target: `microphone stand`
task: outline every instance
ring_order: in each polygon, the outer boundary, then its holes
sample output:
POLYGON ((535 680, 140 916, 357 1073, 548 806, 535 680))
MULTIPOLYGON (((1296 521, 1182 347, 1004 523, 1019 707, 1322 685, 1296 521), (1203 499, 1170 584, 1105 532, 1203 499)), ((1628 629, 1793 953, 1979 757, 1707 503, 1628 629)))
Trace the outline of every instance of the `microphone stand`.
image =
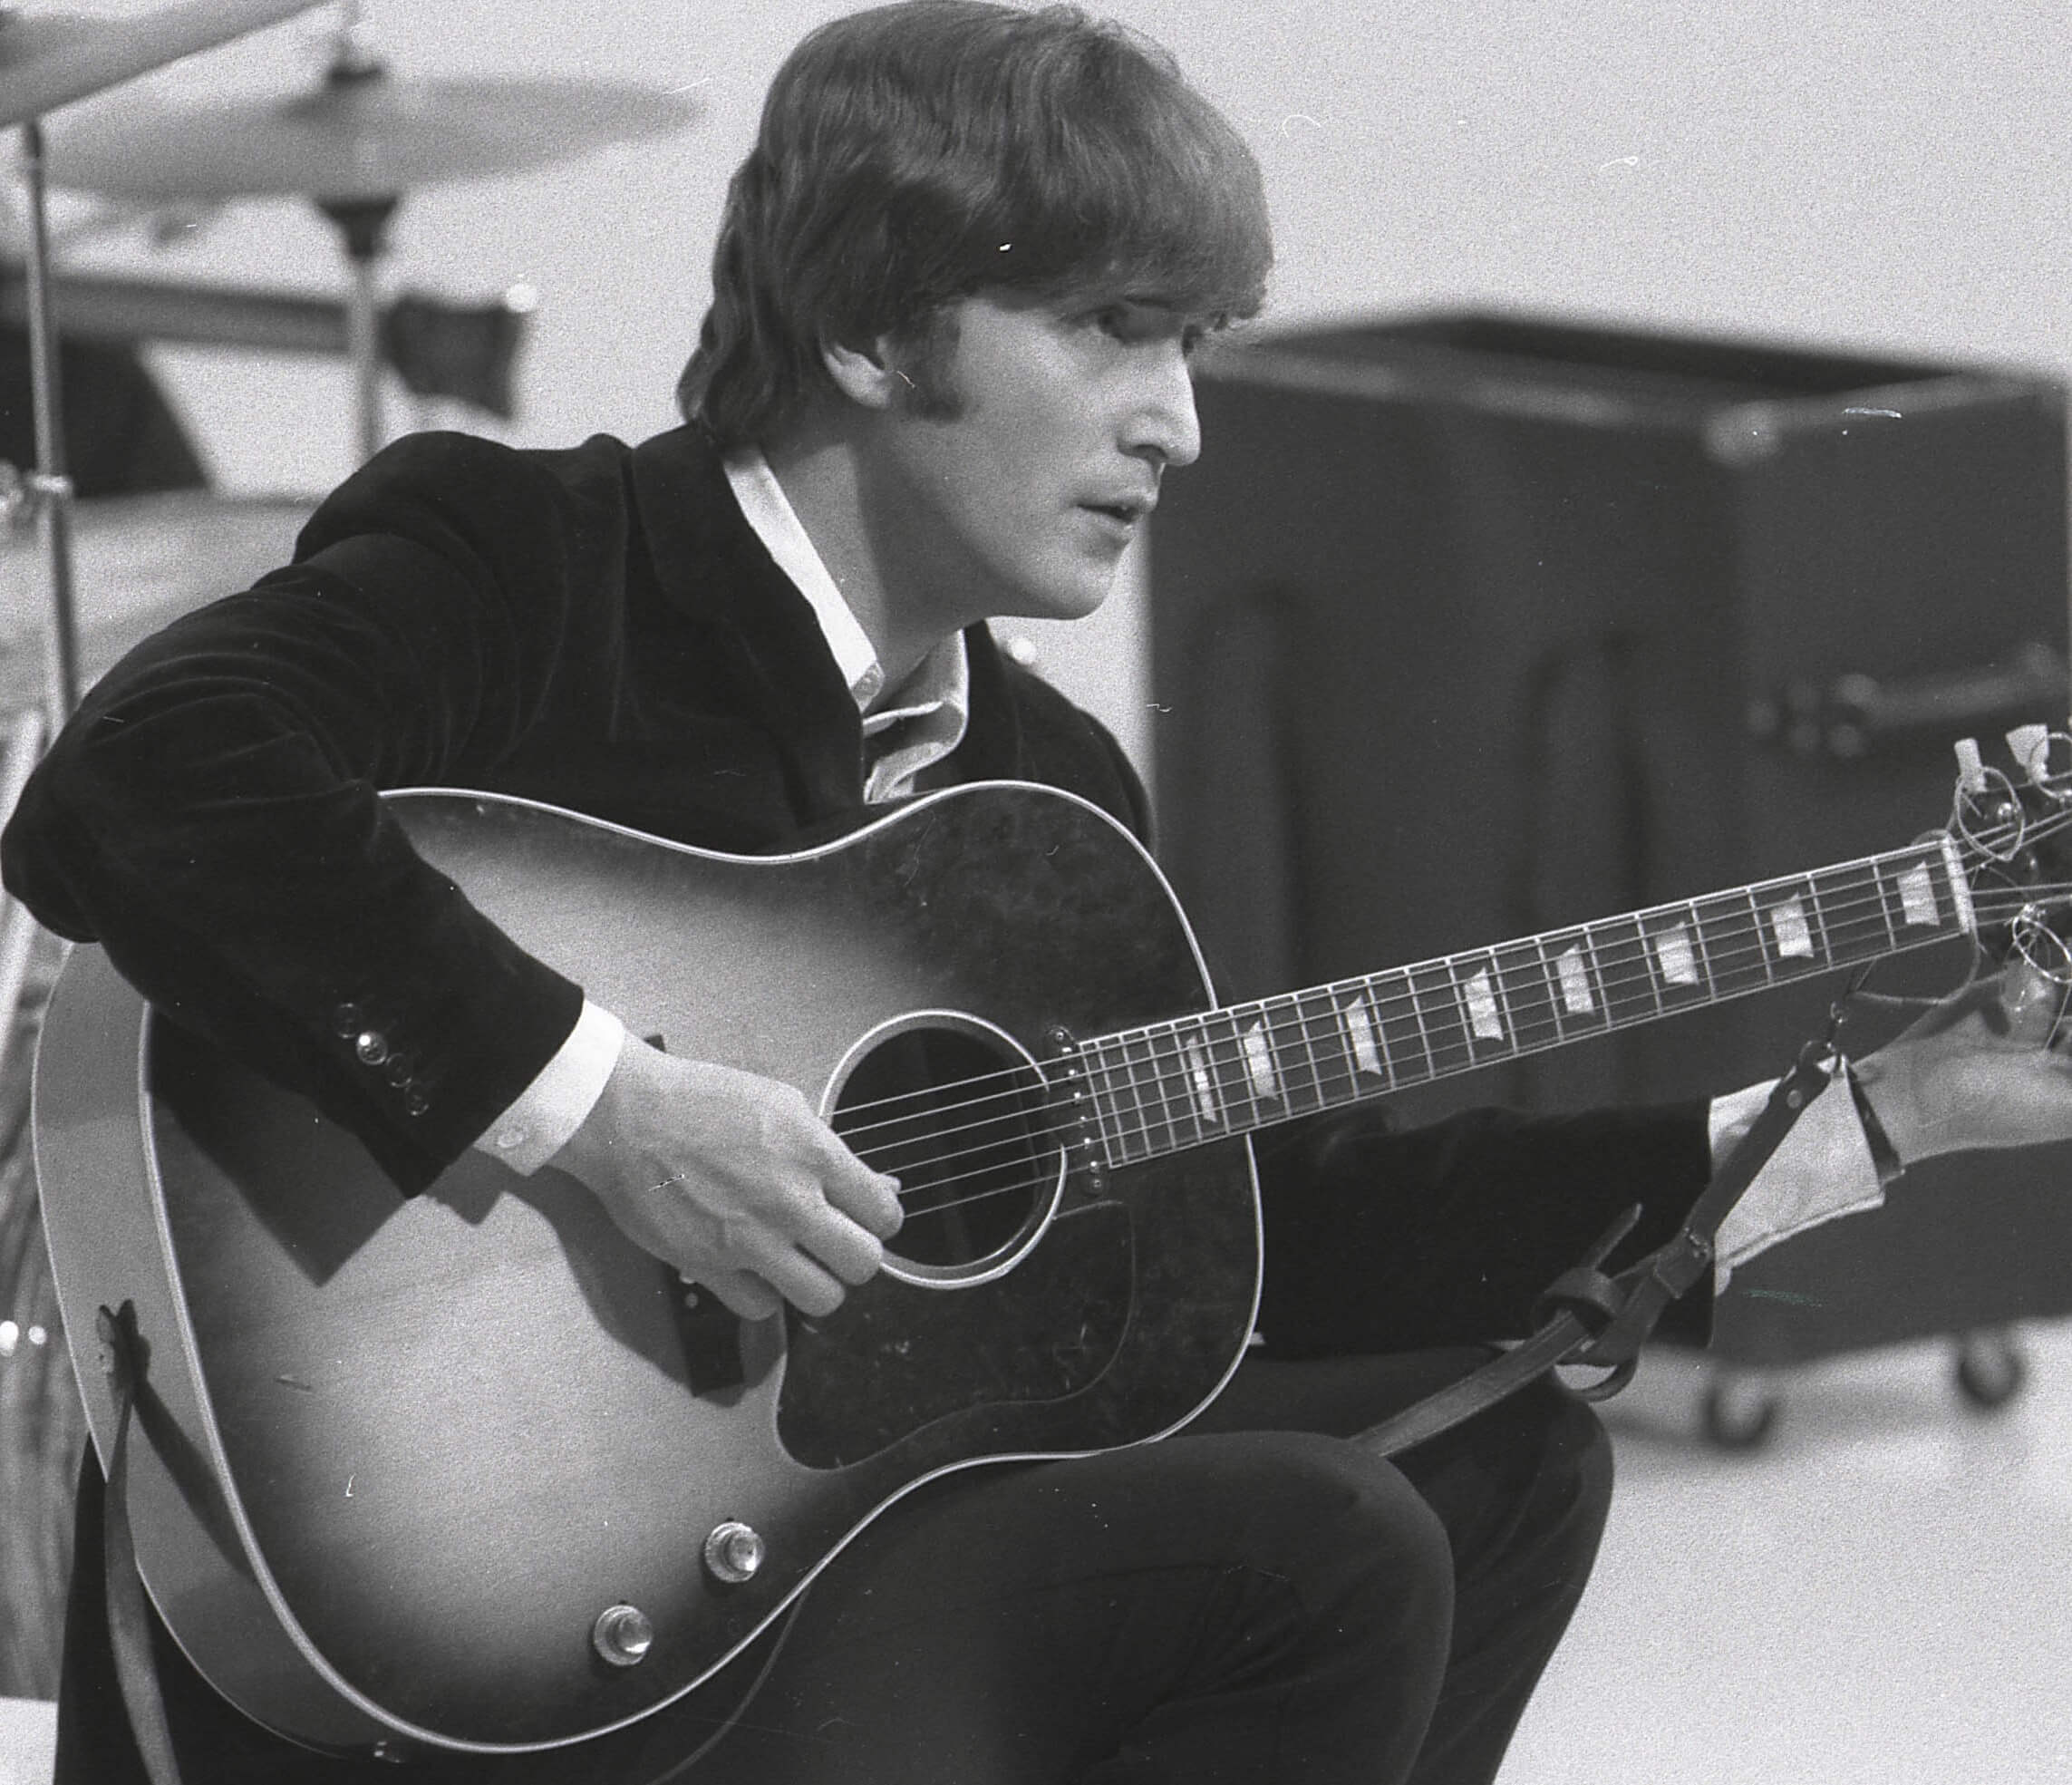
POLYGON ((79 700, 79 654, 73 538, 73 488, 67 472, 58 342, 53 314, 43 132, 40 121, 33 119, 22 124, 22 166, 26 188, 28 228, 26 303, 36 458, 36 470, 24 480, 17 471, 4 498, 8 518, 17 525, 34 519, 44 563, 50 621, 47 719, 53 731, 68 718, 79 700))
MULTIPOLYGON (((27 199, 27 309, 36 465, 25 477, 16 467, 0 465, 0 515, 13 532, 34 524, 44 570, 49 614, 44 707, 18 714, 0 762, 0 821, 10 816, 46 739, 67 720, 80 700, 79 653, 73 543, 73 485, 67 474, 58 344, 53 311, 44 142, 41 121, 33 117, 21 124, 21 160, 27 199)), ((9 897, 0 925, 0 1066, 4 1066, 14 1036, 39 927, 25 907, 9 897)))

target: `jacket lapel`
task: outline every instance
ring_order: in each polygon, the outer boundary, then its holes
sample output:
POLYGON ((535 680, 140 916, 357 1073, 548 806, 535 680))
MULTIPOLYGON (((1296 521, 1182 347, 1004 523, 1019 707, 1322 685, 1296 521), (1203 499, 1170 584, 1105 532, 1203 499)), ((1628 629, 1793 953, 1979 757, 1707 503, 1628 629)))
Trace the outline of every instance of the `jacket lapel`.
POLYGON ((716 449, 696 430, 685 426, 655 437, 634 449, 632 476, 639 524, 664 600, 703 629, 725 659, 741 694, 743 716, 768 730, 783 754, 799 799, 802 823, 853 810, 862 803, 860 719, 809 606, 776 564, 739 509, 716 449))

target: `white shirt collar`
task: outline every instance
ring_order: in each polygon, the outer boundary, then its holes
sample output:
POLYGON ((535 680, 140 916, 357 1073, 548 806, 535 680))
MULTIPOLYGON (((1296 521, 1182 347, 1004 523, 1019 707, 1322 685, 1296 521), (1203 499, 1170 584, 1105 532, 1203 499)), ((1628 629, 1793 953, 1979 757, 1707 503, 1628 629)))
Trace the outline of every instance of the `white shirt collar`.
MULTIPOLYGON (((885 674, 869 639, 834 580, 760 449, 750 444, 724 454, 723 464, 728 481, 749 525, 811 607, 839 672, 862 713, 885 692, 885 674)), ((955 713, 959 735, 968 709, 968 662, 962 634, 953 634, 926 656, 905 684, 898 711, 904 716, 944 705, 955 713)))

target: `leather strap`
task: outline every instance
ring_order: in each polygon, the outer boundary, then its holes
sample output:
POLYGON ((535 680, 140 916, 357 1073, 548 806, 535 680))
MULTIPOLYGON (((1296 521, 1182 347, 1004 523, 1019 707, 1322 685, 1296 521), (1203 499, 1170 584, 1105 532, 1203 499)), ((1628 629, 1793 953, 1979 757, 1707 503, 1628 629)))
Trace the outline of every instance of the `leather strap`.
POLYGON ((1599 1239, 1583 1263, 1557 1278, 1543 1299, 1533 1335, 1454 1383, 1356 1435, 1355 1441, 1382 1456, 1392 1456, 1437 1436, 1526 1385, 1559 1363, 1606 1368, 1608 1376, 1579 1392, 1587 1399, 1605 1399, 1625 1386, 1637 1368, 1639 1350, 1670 1302, 1690 1290, 1713 1261, 1716 1231, 1810 1102, 1828 1084, 1827 1043, 1808 1043, 1789 1072, 1778 1081, 1752 1126, 1719 1166, 1674 1238, 1615 1278, 1599 1268, 1639 1218, 1640 1208, 1629 1209, 1599 1239))
POLYGON ((108 1463, 103 1511, 104 1585, 107 1618, 117 1676, 133 1738, 151 1785, 180 1785, 180 1774, 155 1669, 150 1616, 136 1558, 127 1503, 129 1441, 137 1392, 141 1377, 142 1345, 137 1332, 133 1303, 124 1302, 118 1312, 102 1306, 96 1318, 103 1367, 116 1401, 116 1427, 108 1463))

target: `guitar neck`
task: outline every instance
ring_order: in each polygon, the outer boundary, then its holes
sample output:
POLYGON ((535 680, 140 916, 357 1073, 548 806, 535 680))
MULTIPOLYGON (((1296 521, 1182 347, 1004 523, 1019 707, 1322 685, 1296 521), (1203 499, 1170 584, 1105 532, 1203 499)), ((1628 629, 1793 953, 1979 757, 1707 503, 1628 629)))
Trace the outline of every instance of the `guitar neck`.
POLYGON ((1770 988, 1973 931, 1977 920, 1955 843, 1943 836, 1846 864, 1099 1037, 1081 1043, 1077 1061, 1110 1164, 1127 1165, 1770 988))

